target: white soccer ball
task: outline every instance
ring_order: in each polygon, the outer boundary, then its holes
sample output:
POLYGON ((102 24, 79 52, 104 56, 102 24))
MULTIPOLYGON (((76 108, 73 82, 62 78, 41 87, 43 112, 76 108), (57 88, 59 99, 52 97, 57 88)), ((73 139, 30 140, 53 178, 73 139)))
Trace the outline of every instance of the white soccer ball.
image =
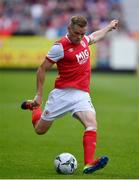
POLYGON ((55 168, 58 173, 65 174, 72 174, 77 168, 77 161, 76 159, 72 154, 68 153, 63 153, 59 155, 55 158, 54 163, 55 168))

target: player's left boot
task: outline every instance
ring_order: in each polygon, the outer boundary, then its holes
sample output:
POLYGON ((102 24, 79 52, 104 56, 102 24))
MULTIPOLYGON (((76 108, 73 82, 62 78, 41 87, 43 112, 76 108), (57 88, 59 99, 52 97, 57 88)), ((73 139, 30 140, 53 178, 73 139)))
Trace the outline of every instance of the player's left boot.
POLYGON ((88 174, 95 172, 97 170, 99 170, 103 168, 107 165, 109 158, 107 156, 103 156, 99 158, 91 165, 86 165, 83 170, 83 173, 88 174))
POLYGON ((28 101, 24 101, 21 105, 21 109, 26 110, 31 110, 32 111, 34 109, 40 107, 34 103, 33 100, 26 100, 28 101))

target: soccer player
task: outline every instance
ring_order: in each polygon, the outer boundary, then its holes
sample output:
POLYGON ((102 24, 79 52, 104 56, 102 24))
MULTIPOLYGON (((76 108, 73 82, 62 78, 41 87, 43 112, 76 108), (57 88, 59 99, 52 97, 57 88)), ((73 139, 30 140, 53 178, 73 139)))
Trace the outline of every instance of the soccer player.
POLYGON ((102 168, 107 164, 108 160, 108 156, 103 156, 95 160, 94 159, 96 144, 97 126, 95 109, 91 101, 90 94, 89 96, 90 88, 89 90, 91 72, 90 59, 90 54, 89 45, 93 44, 97 42, 103 38, 108 32, 118 27, 118 20, 113 20, 105 27, 99 30, 88 35, 89 36, 85 35, 87 30, 87 21, 85 17, 81 16, 73 16, 70 21, 68 28, 68 33, 58 41, 54 44, 46 56, 43 62, 38 69, 37 74, 37 92, 35 98, 32 100, 28 100, 22 103, 21 108, 33 111, 32 112, 32 123, 37 134, 42 134, 46 133, 53 123, 55 119, 63 115, 67 112, 70 112, 74 118, 78 119, 83 125, 85 129, 83 137, 84 159, 84 167, 83 172, 87 174, 93 172, 102 168), (41 108, 43 90, 43 86, 45 78, 45 72, 49 70, 56 62, 59 75, 56 79, 55 84, 55 88, 51 91, 49 95, 48 100, 45 105, 43 112, 41 108))

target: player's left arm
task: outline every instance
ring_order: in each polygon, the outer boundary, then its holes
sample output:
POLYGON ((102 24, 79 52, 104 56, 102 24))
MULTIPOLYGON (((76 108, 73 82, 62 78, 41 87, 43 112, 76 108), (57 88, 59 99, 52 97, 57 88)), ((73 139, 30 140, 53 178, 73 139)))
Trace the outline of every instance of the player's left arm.
POLYGON ((102 29, 99 30, 92 33, 88 35, 89 40, 89 44, 92 44, 97 42, 104 38, 108 32, 112 31, 113 29, 117 29, 118 27, 119 21, 117 20, 112 20, 107 26, 102 29))

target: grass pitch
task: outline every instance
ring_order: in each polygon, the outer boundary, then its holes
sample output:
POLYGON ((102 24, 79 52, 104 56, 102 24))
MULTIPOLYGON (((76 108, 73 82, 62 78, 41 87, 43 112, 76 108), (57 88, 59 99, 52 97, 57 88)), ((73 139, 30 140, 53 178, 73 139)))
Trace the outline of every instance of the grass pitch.
MULTIPOLYGON (((93 98, 93 103, 97 111, 98 131, 98 140, 96 152, 96 156, 107 155, 109 156, 110 160, 106 168, 89 175, 82 175, 83 163, 83 152, 82 143, 83 127, 78 121, 73 119, 69 114, 60 119, 56 120, 49 132, 47 134, 39 136, 34 133, 31 122, 31 113, 28 111, 21 111, 20 106, 21 102, 26 99, 32 99, 35 94, 35 72, 0 72, 0 178, 3 179, 70 179, 124 179, 128 178, 132 179, 139 178, 139 99, 139 76, 131 75, 93 74, 93 82, 91 82, 91 95, 93 98), (55 172, 53 164, 54 159, 58 154, 64 152, 70 152, 77 158, 78 164, 78 170, 72 175, 60 175, 55 172)), ((49 73, 46 77, 46 82, 44 88, 44 103, 47 98, 50 91, 53 87, 54 79, 56 75, 55 73, 49 73)))

